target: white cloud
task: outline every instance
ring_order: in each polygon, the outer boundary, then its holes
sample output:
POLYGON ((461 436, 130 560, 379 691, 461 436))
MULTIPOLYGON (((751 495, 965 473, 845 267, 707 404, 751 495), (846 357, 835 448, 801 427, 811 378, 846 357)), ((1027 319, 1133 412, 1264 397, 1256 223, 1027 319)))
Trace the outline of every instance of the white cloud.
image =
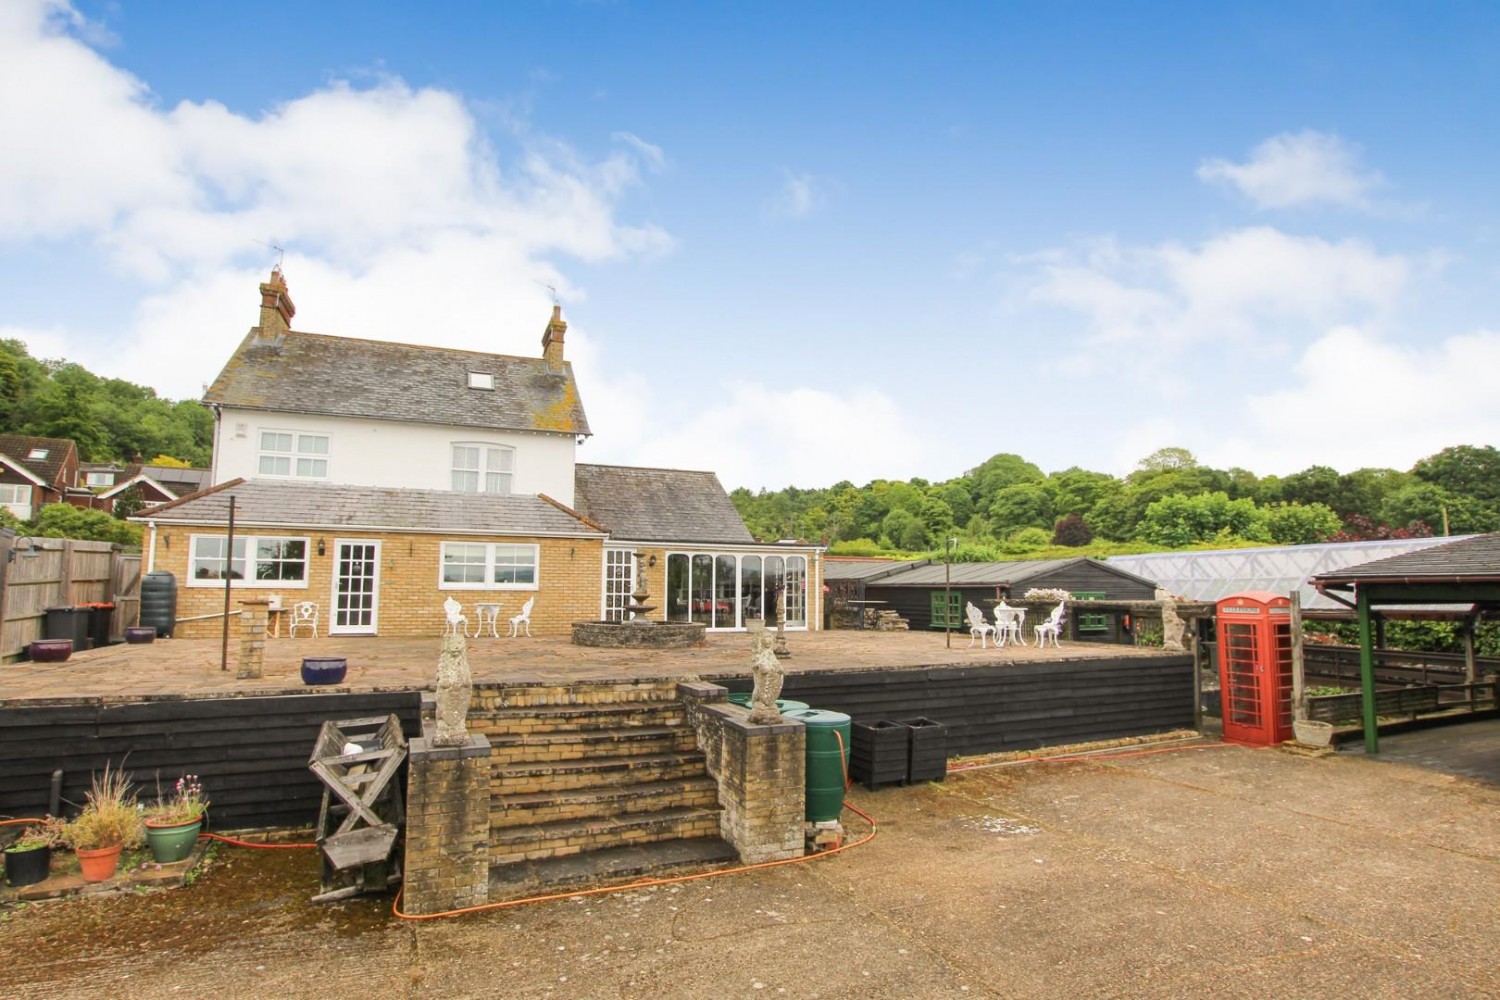
POLYGON ((1371 195, 1385 186, 1384 177, 1360 164, 1360 150, 1336 135, 1310 130, 1294 133, 1283 133, 1269 138, 1255 148, 1247 162, 1235 163, 1222 159, 1205 160, 1196 173, 1202 181, 1225 183, 1238 190, 1261 208, 1285 208, 1323 203, 1361 210, 1372 208, 1371 195))
POLYGON ((1308 347, 1291 371, 1295 385, 1247 398, 1246 407, 1251 424, 1247 433, 1204 444, 1200 457, 1216 466, 1240 465, 1264 473, 1286 474, 1316 464, 1333 464, 1343 472, 1366 466, 1409 468, 1416 460, 1454 444, 1500 441, 1500 332, 1482 331, 1450 337, 1429 346, 1414 347, 1388 342, 1368 330, 1341 325, 1330 330, 1308 347))
POLYGON ((1360 240, 1329 241, 1316 237, 1294 236, 1267 226, 1235 230, 1194 247, 1173 243, 1150 247, 1122 246, 1111 240, 1096 240, 1066 254, 1041 257, 1035 265, 1036 279, 1026 292, 1030 302, 1058 306, 1083 314, 1088 318, 1087 339, 1094 344, 1135 344, 1164 347, 1263 333, 1270 339, 1286 329, 1322 328, 1333 323, 1385 313, 1394 308, 1408 283, 1414 265, 1402 255, 1382 255, 1360 240))
POLYGON ((930 468, 961 468, 962 457, 946 453, 912 428, 910 420, 886 394, 868 387, 842 391, 805 387, 773 387, 758 383, 742 383, 724 387, 721 400, 684 424, 672 428, 655 427, 639 445, 638 460, 646 464, 716 471, 726 488, 830 485, 845 478, 858 484, 874 479, 931 474, 930 468), (924 469, 901 469, 914 456, 921 456, 924 469))
POLYGON ((790 219, 803 219, 822 208, 827 198, 820 181, 811 174, 785 171, 782 185, 766 204, 766 211, 771 217, 790 219))

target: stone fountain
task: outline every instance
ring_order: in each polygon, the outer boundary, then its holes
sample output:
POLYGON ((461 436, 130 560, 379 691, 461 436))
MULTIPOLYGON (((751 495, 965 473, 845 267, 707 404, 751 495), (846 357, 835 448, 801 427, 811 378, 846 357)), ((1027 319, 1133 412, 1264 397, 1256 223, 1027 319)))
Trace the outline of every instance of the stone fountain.
POLYGON ((572 624, 572 642, 576 645, 591 647, 638 648, 684 648, 704 643, 706 625, 698 622, 665 622, 646 617, 658 607, 650 604, 645 559, 642 553, 636 551, 636 588, 631 594, 631 602, 625 609, 629 617, 622 622, 606 621, 576 622, 572 624))

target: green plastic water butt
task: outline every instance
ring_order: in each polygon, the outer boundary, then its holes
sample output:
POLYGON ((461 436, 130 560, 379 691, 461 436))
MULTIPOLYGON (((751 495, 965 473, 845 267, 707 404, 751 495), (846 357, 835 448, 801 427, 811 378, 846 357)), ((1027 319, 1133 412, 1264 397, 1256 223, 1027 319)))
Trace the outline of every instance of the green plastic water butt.
POLYGON ((728 696, 728 701, 737 705, 748 707, 751 699, 751 692, 731 692, 728 696))
MULTIPOLYGON (((777 703, 778 709, 783 715, 796 710, 806 709, 810 706, 804 702, 787 699, 778 699, 777 703)), ((728 696, 729 702, 744 707, 750 707, 751 692, 731 692, 728 696)))
POLYGON ((784 713, 789 718, 802 722, 806 728, 806 820, 816 822, 838 819, 841 813, 851 736, 851 718, 845 713, 807 708, 784 713))

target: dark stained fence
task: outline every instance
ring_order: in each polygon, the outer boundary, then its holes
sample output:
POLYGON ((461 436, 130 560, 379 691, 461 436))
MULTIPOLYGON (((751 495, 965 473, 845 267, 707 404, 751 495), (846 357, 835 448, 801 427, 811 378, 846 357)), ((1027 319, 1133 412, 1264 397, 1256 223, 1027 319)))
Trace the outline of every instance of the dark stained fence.
POLYGON ((158 772, 164 792, 184 773, 198 774, 212 803, 210 817, 214 829, 312 825, 316 821, 322 787, 306 766, 323 720, 398 714, 408 736, 419 735, 419 692, 367 694, 330 694, 200 700, 165 700, 118 704, 80 703, 20 704, 0 709, 0 816, 40 816, 47 809, 52 771, 62 769, 65 815, 73 815, 82 803, 92 775, 108 764, 129 771, 143 800, 154 799, 158 772))
MULTIPOLYGON (((926 717, 949 725, 949 754, 963 755, 1120 738, 1194 727, 1192 657, 1179 654, 1121 660, 1106 659, 980 667, 940 667, 905 670, 848 670, 787 674, 782 697, 808 702, 812 707, 845 712, 858 722, 926 717)), ((750 690, 747 679, 723 680, 731 690, 750 690)))

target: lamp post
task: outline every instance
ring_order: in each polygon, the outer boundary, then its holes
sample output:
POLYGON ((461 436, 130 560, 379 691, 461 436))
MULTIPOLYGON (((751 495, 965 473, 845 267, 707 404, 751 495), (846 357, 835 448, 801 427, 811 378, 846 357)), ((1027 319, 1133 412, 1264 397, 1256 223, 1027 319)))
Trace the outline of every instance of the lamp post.
POLYGON ((954 536, 945 539, 945 634, 945 646, 951 649, 952 604, 951 597, 951 566, 952 552, 958 541, 954 536))

